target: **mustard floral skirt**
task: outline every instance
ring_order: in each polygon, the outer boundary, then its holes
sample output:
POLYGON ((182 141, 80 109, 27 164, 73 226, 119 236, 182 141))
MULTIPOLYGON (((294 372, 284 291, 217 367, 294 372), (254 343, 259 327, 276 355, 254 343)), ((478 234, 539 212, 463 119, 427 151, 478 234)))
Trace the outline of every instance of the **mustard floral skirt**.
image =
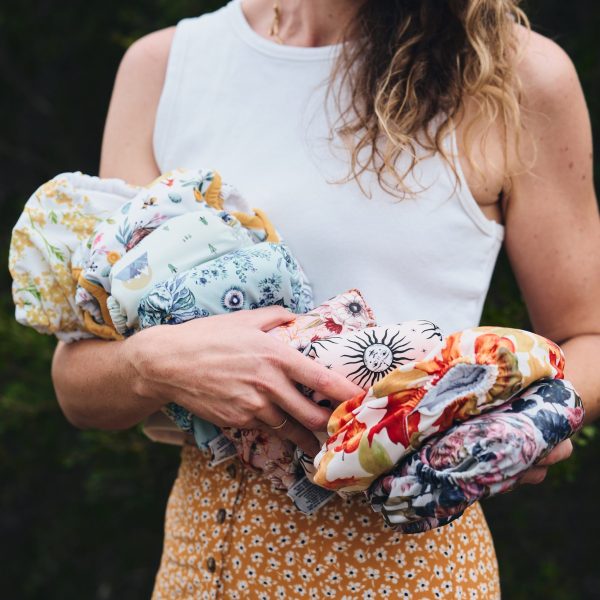
POLYGON ((183 449, 181 466, 167 505, 163 554, 152 600, 227 598, 286 599, 308 598, 371 599, 379 598, 430 599, 439 598, 493 600, 500 598, 498 570, 492 538, 479 504, 472 505, 460 519, 443 528, 416 535, 396 534, 385 525, 380 515, 373 512, 361 496, 346 500, 337 496, 311 516, 300 513, 284 493, 272 489, 269 482, 234 459, 211 468, 206 451, 187 444, 183 449))

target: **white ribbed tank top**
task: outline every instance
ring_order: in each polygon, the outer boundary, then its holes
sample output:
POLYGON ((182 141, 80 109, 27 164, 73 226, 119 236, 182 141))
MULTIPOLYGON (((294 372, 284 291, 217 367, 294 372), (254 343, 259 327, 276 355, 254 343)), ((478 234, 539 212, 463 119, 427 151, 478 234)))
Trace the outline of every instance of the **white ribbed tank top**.
MULTIPOLYGON (((459 180, 438 154, 420 161, 408 181, 415 194, 409 199, 398 200, 379 187, 371 175, 362 180, 372 197, 366 197, 355 182, 337 183, 348 173, 348 154, 328 141, 330 126, 325 109, 325 85, 339 46, 304 48, 279 45, 258 35, 247 23, 239 0, 235 0, 213 13, 181 21, 176 28, 154 130, 154 149, 157 162, 162 172, 178 167, 214 167, 247 198, 250 204, 266 211, 308 273, 317 303, 355 286, 361 290, 382 325, 409 319, 426 319, 436 322, 446 334, 478 324, 492 273, 503 238, 503 227, 485 216, 468 189, 460 165, 456 164, 459 180)), ((447 140, 449 151, 457 151, 453 134, 447 140)))

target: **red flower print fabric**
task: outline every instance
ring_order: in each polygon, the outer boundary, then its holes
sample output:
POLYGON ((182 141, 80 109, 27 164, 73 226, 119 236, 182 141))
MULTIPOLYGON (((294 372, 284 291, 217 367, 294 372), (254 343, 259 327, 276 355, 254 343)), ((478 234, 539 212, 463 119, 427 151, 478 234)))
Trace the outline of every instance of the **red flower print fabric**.
POLYGON ((534 382, 544 377, 563 378, 564 356, 556 344, 538 335, 521 330, 495 327, 477 327, 452 334, 425 359, 398 367, 364 393, 338 406, 330 418, 328 425, 329 438, 314 462, 316 469, 314 479, 317 484, 329 489, 349 492, 364 491, 379 476, 391 470, 398 461, 411 451, 420 447, 427 438, 446 430, 456 422, 464 421, 502 404, 534 382))

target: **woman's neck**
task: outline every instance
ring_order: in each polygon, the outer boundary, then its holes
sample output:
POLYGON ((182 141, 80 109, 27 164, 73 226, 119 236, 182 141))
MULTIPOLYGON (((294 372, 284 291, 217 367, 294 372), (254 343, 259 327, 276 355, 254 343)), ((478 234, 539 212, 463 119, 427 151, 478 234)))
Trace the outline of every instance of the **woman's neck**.
MULTIPOLYGON (((343 31, 362 3, 362 0, 279 0, 280 13, 278 36, 287 46, 315 47, 331 45, 340 42, 343 31)), ((271 40, 270 31, 275 17, 274 4, 278 0, 242 0, 244 13, 251 27, 259 34, 271 40)))

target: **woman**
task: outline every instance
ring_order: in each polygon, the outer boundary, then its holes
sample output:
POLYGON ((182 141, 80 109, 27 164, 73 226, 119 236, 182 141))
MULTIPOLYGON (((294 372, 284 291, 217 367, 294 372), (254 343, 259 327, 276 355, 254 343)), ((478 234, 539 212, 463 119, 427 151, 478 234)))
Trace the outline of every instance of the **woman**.
MULTIPOLYGON (((590 358, 600 352, 600 227, 592 179, 591 135, 586 106, 572 63, 555 44, 517 24, 522 16, 513 0, 394 1, 318 0, 232 0, 224 9, 142 38, 129 49, 119 69, 105 131, 100 174, 144 184, 161 172, 179 166, 213 166, 271 216, 308 272, 318 302, 351 287, 361 287, 381 323, 413 318, 434 319, 446 333, 477 324, 502 238, 538 332, 561 344, 567 356, 567 375, 582 395, 590 420, 599 412, 600 376, 590 358)), ((235 461, 212 467, 203 452, 187 445, 167 509, 165 547, 153 597, 313 597, 498 598, 500 591, 492 539, 478 504, 450 526, 416 536, 394 535, 361 500, 334 499, 310 518, 297 511, 285 495, 272 491, 267 482, 235 461)), ((269 308, 147 330, 123 342, 87 341, 57 348, 52 372, 59 401, 68 419, 79 427, 122 428, 132 426, 172 399, 214 424, 267 428, 313 452, 319 447, 311 432, 323 429, 329 411, 311 404, 296 390, 295 382, 311 386, 338 402, 355 393, 353 385, 267 337, 263 332, 289 319, 285 310, 269 308)), ((543 480, 547 465, 569 456, 571 445, 565 442, 523 479, 534 483, 543 480)))

